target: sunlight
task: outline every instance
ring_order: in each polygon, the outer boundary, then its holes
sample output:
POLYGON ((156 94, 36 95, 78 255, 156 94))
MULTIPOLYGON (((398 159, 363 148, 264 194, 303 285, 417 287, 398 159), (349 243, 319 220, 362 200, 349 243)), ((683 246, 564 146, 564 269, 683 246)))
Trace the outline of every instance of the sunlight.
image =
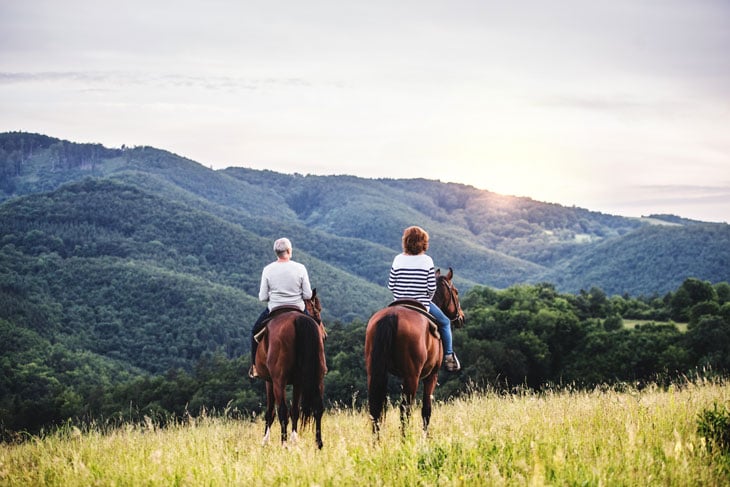
POLYGON ((499 138, 480 141, 476 144, 462 144, 459 150, 458 159, 464 161, 463 166, 468 168, 468 173, 462 174, 461 179, 470 181, 474 186, 501 194, 513 196, 524 196, 543 201, 559 201, 570 183, 571 177, 574 173, 568 160, 554 154, 554 146, 541 141, 539 137, 532 137, 528 140, 522 137, 506 134, 499 138))

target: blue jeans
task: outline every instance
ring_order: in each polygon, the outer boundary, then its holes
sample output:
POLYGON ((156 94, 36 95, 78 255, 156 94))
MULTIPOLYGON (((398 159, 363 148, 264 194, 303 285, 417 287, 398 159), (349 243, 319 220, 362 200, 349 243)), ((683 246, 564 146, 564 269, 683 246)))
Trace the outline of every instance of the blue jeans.
POLYGON ((437 305, 431 302, 429 308, 429 312, 436 318, 440 325, 439 330, 443 342, 445 355, 451 354, 453 353, 452 344, 452 338, 450 320, 437 305))

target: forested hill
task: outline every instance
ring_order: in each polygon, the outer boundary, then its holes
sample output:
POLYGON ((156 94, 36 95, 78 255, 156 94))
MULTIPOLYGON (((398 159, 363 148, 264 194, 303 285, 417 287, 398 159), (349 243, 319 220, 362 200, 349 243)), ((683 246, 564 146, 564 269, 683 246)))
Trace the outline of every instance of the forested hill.
MULTIPOLYGON (((382 290, 392 256, 399 251, 402 228, 414 224, 422 225, 432 236, 431 254, 439 267, 453 267, 463 288, 478 284, 504 288, 516 283, 548 281, 567 293, 598 286, 608 294, 659 295, 676 288, 688 276, 719 283, 730 278, 730 226, 723 224, 708 224, 666 215, 640 220, 498 194, 464 185, 427 180, 367 179, 349 176, 304 176, 240 168, 213 171, 203 165, 162 150, 146 147, 110 149, 97 144, 78 144, 39 134, 0 133, 0 202, 24 195, 36 195, 37 202, 4 204, 3 239, 17 243, 30 231, 42 232, 52 215, 66 214, 65 225, 99 228, 98 219, 106 221, 105 231, 139 242, 134 259, 161 262, 149 248, 149 242, 159 242, 164 248, 214 268, 217 273, 246 264, 249 268, 237 272, 247 278, 214 280, 237 288, 252 297, 260 266, 270 258, 270 240, 285 234, 292 238, 299 258, 311 266, 333 318, 366 317, 386 294, 382 290), (67 191, 57 191, 62 185, 87 178, 111 181, 128 189, 113 192, 106 198, 109 208, 93 205, 83 211, 65 199, 67 191), (167 234, 170 214, 155 214, 156 208, 166 205, 177 208, 178 217, 197 233, 167 234), (136 190, 159 203, 130 210, 124 195, 136 190), (9 235, 9 220, 26 218, 23 229, 9 235), (28 219, 25 204, 40 205, 44 207, 28 219), (335 301, 353 301, 353 305, 334 312, 335 301), (348 292, 346 297, 328 292, 333 286, 348 292), (218 242, 230 242, 231 249, 218 249, 218 242), (138 227, 149 221, 143 235, 138 227), (209 260, 217 258, 217 269, 209 260), (356 296, 367 294, 364 302, 356 296)), ((45 233, 63 239, 67 257, 92 242, 74 241, 73 249, 53 228, 45 233)), ((86 180, 85 185, 103 194, 110 186, 94 186, 86 180)), ((110 237, 110 247, 123 245, 123 241, 110 237)))

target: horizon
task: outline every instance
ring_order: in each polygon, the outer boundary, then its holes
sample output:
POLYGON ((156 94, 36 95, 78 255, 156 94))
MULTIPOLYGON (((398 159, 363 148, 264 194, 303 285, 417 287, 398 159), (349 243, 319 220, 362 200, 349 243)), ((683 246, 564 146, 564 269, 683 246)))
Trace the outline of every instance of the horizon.
MULTIPOLYGON (((191 161, 207 169, 214 171, 223 171, 227 169, 238 168, 259 171, 270 171, 275 173, 289 176, 316 177, 352 177, 367 180, 377 180, 386 179, 399 180, 420 179, 447 184, 458 184, 473 188, 477 190, 490 192, 506 198, 520 198, 529 199, 544 204, 554 204, 564 207, 571 207, 599 213, 628 218, 649 219, 662 216, 674 217, 706 223, 713 223, 728 224, 728 221, 718 221, 700 220, 673 213, 646 213, 638 215, 626 215, 608 212, 577 205, 568 205, 558 202, 541 200, 528 195, 519 195, 502 193, 486 188, 481 188, 467 182, 455 181, 444 181, 439 179, 412 177, 366 176, 360 176, 353 174, 341 173, 321 174, 278 171, 274 169, 258 168, 247 166, 230 166, 217 168, 167 149, 150 145, 129 146, 124 144, 117 147, 113 147, 102 144, 106 149, 133 149, 147 147, 156 150, 160 150, 191 161)), ((25 133, 41 135, 76 144, 97 144, 100 142, 84 141, 74 141, 35 132, 17 131, 1 132, 2 133, 25 133)))
POLYGON ((91 0, 0 2, 0 131, 28 131, 81 143, 159 147, 213 168, 244 167, 293 173, 403 179, 416 177, 465 184, 487 191, 629 217, 664 213, 707 222, 730 222, 730 56, 730 3, 710 0, 649 3, 624 0, 600 5, 571 0, 554 6, 531 0, 518 4, 464 0, 449 4, 433 1, 342 5, 322 1, 248 5, 232 1, 179 3, 130 1, 124 4, 91 0))

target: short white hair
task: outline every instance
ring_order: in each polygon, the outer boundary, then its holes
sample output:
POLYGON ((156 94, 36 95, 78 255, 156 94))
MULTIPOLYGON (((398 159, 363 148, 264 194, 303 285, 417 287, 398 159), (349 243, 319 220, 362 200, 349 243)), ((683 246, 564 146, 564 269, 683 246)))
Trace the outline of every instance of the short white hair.
POLYGON ((278 238, 274 243, 273 248, 276 254, 279 255, 286 253, 287 251, 291 251, 292 247, 290 240, 286 238, 278 238))

